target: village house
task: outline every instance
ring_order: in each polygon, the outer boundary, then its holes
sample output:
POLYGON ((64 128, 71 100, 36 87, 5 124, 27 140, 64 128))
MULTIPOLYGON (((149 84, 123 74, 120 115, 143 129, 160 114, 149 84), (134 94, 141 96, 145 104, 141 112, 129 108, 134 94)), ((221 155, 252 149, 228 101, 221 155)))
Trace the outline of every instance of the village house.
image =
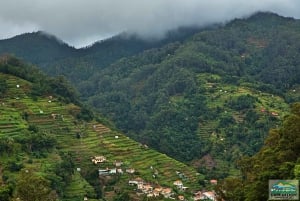
POLYGON ((137 177, 137 178, 133 180, 129 180, 129 185, 134 185, 143 184, 144 183, 143 179, 142 179, 139 177, 137 177))
POLYGON ((95 164, 102 163, 106 161, 106 157, 102 156, 95 156, 92 158, 92 162, 95 164))
POLYGON ((148 195, 147 193, 147 197, 154 197, 154 194, 153 193, 149 193, 148 195))
POLYGON ((129 168, 125 170, 127 171, 125 172, 132 174, 135 172, 135 169, 131 168, 129 168))
POLYGON ((154 190, 153 193, 154 197, 158 197, 160 195, 160 191, 154 190))
MULTIPOLYGON (((128 184, 134 186, 136 186, 136 191, 137 195, 145 195, 148 197, 157 197, 161 195, 166 198, 167 198, 176 199, 171 197, 174 195, 171 188, 165 188, 158 186, 154 187, 152 184, 148 183, 147 183, 142 179, 139 177, 135 178, 137 179, 129 180, 128 184)), ((186 199, 182 196, 183 197, 179 197, 183 200, 185 200, 186 199)))
POLYGON ((100 169, 98 170, 99 176, 101 175, 116 174, 117 173, 117 169, 116 168, 112 168, 112 169, 107 168, 105 169, 100 169))
POLYGON ((217 185, 217 180, 213 179, 211 181, 210 179, 210 184, 215 185, 217 185))
POLYGON ((194 194, 193 200, 196 201, 203 199, 204 199, 204 196, 203 196, 201 191, 199 191, 195 193, 194 194))
POLYGON ((60 115, 58 114, 56 114, 52 113, 51 116, 54 120, 55 119, 60 115))
POLYGON ((217 200, 216 195, 213 191, 199 191, 195 193, 194 194, 193 200, 195 201, 202 200, 208 200, 215 201, 217 200))
POLYGON ((147 193, 151 193, 153 191, 153 187, 149 184, 144 184, 143 183, 142 188, 141 190, 146 194, 147 193))
POLYGON ((165 198, 169 198, 173 195, 172 190, 171 188, 163 188, 161 192, 161 193, 165 198))
POLYGON ((116 167, 121 167, 123 164, 123 162, 119 161, 115 161, 114 164, 116 167))
POLYGON ((159 193, 161 193, 163 189, 162 187, 158 187, 154 188, 154 192, 155 191, 159 193))
POLYGON ((178 198, 178 200, 184 201, 185 199, 186 198, 182 195, 179 195, 178 198))
POLYGON ((110 172, 108 173, 112 174, 116 174, 117 173, 117 169, 115 168, 110 169, 110 172))
POLYGON ((98 170, 99 176, 104 175, 108 175, 109 174, 109 170, 107 169, 100 169, 98 170))
POLYGON ((207 191, 209 192, 203 192, 204 201, 206 199, 211 199, 209 200, 216 201, 217 200, 216 197, 215 193, 211 191, 207 191))
POLYGON ((183 184, 182 181, 178 180, 174 181, 173 183, 178 189, 182 189, 183 188, 183 184))
POLYGON ((131 185, 137 185, 139 183, 135 180, 129 180, 128 184, 131 185))
POLYGON ((143 189, 144 183, 142 182, 137 184, 137 189, 143 192, 144 194, 143 189))

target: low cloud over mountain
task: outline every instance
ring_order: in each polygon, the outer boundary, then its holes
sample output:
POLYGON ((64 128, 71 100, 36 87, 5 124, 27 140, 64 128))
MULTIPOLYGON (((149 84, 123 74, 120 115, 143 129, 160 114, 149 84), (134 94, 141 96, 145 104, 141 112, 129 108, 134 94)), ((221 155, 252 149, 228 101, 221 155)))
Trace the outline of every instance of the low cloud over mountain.
POLYGON ((75 46, 84 46, 96 40, 110 36, 117 33, 125 31, 139 34, 140 36, 153 38, 163 36, 166 31, 172 29, 182 26, 196 25, 201 26, 212 23, 224 22, 237 17, 243 17, 251 14, 257 11, 268 11, 275 12, 281 15, 300 18, 300 0, 294 0, 212 0, 208 1, 200 0, 188 0, 184 1, 180 0, 89 0, 85 1, 79 0, 46 0, 42 1, 38 0, 7 0, 1 3, 0 12, 0 38, 8 38, 20 33, 41 30, 54 34, 65 41, 75 46))

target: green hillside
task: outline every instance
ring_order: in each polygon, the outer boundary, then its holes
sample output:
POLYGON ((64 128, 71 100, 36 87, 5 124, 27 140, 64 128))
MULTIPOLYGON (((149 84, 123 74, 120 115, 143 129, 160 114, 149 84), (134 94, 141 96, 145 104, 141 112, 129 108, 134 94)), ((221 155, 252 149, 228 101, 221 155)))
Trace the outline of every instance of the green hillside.
MULTIPOLYGON (((192 196, 191 192, 200 188, 198 182, 202 177, 192 168, 133 140, 95 120, 87 122, 81 119, 87 112, 74 103, 64 99, 49 86, 49 90, 38 96, 33 93, 36 80, 30 81, 2 72, 14 67, 25 70, 30 67, 21 63, 17 66, 12 66, 12 61, 17 61, 13 58, 2 58, 0 66, 0 80, 1 84, 0 97, 0 194, 0 200, 4 201, 19 197, 22 201, 33 200, 56 200, 71 201, 82 200, 85 196, 92 200, 100 200, 104 198, 108 200, 123 196, 128 195, 134 200, 142 200, 146 194, 137 195, 134 186, 129 186, 128 182, 138 177, 155 187, 172 188, 175 196, 180 192, 172 183, 176 180, 182 180, 185 186, 190 188, 185 192, 181 192, 188 196, 192 196), (113 169, 115 161, 121 162, 122 173, 98 176, 98 169, 113 169), (104 156, 107 160, 103 163, 95 165, 91 159, 96 156, 104 156), (134 168, 135 173, 127 173, 126 169, 134 168), (42 188, 37 192, 33 189, 42 188)), ((156 199, 163 200, 163 196, 156 199)))
POLYGON ((163 47, 149 50, 129 58, 124 58, 100 71, 78 87, 87 103, 93 106, 112 121, 129 136, 181 161, 189 161, 209 177, 223 177, 230 173, 237 174, 232 166, 235 160, 244 155, 252 155, 259 150, 269 129, 280 125, 283 118, 289 111, 287 104, 299 100, 299 51, 297 51, 300 34, 299 29, 299 20, 281 17, 271 13, 258 13, 247 19, 237 19, 221 27, 201 31, 181 42, 171 43, 163 47), (202 165, 208 163, 207 158, 211 158, 212 166, 202 165), (214 173, 207 173, 212 169, 214 173))
MULTIPOLYGON (((285 116, 289 111, 288 104, 295 102, 300 100, 300 65, 299 61, 300 21, 295 19, 283 17, 273 13, 265 13, 259 12, 246 19, 236 19, 223 25, 219 25, 201 29, 179 30, 175 36, 171 34, 164 42, 142 41, 134 36, 125 39, 119 36, 97 43, 93 46, 83 50, 83 55, 71 57, 65 56, 42 66, 47 73, 65 75, 74 85, 80 94, 81 100, 115 124, 116 128, 137 141, 176 159, 194 166, 209 179, 220 178, 240 174, 235 165, 236 160, 244 156, 251 156, 259 151, 270 128, 280 127, 285 116)), ((52 80, 50 85, 63 90, 53 90, 59 93, 61 97, 71 97, 65 94, 65 89, 69 89, 65 80, 61 77, 60 80, 52 80), (63 86, 57 85, 63 80, 63 86)), ((34 61, 30 56, 34 56, 34 52, 29 51, 23 50, 29 56, 30 63, 34 61)), ((35 90, 43 86, 43 82, 39 81, 39 85, 35 85, 35 90)), ((90 118, 89 113, 79 115, 86 119, 90 118)), ((70 101, 78 99, 74 96, 70 101)), ((46 85, 44 91, 48 90, 46 85)))
POLYGON ((39 66, 44 72, 53 76, 63 75, 73 82, 74 85, 79 85, 99 70, 122 58, 131 56, 152 48, 160 47, 168 43, 176 41, 181 41, 199 31, 200 29, 196 27, 190 27, 186 28, 180 28, 168 32, 165 38, 154 40, 144 40, 137 36, 124 33, 119 34, 110 38, 96 42, 89 46, 77 49, 70 46, 56 37, 48 33, 41 31, 23 34, 4 40, 0 40, 0 54, 10 54, 39 66))
POLYGON ((74 48, 69 46, 54 36, 51 35, 44 32, 38 31, 40 32, 28 33, 19 35, 9 39, 0 40, 0 50, 1 54, 12 54, 18 57, 26 60, 38 65, 42 65, 51 62, 68 57, 78 55, 79 52, 74 48))
MULTIPOLYGON (((216 190, 220 198, 227 200, 247 201, 258 200, 270 200, 270 196, 268 190, 269 180, 284 180, 279 182, 281 185, 286 184, 290 185, 293 184, 297 188, 299 177, 300 179, 300 101, 291 105, 291 112, 284 118, 282 126, 270 130, 261 149, 256 154, 251 157, 244 157, 237 162, 238 166, 242 172, 242 177, 237 178, 230 177, 218 184, 216 190), (286 180, 293 180, 292 182, 286 180)), ((281 200, 293 199, 298 199, 295 188, 291 193, 282 193, 282 191, 276 195, 281 200), (287 196, 291 196, 288 199, 287 196)))

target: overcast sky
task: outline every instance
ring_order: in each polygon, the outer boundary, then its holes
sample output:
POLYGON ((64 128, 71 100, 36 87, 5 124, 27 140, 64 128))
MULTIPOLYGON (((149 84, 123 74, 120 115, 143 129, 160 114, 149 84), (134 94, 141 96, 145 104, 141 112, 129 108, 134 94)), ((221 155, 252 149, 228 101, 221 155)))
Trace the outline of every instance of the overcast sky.
POLYGON ((0 39, 8 38, 21 33, 42 30, 55 35, 59 38, 73 46, 79 47, 88 45, 96 41, 124 31, 137 33, 144 37, 162 37, 166 30, 177 28, 179 26, 198 25, 202 26, 210 23, 221 22, 226 22, 231 19, 243 17, 257 11, 270 11, 285 16, 300 18, 300 0, 0 0, 0 39))

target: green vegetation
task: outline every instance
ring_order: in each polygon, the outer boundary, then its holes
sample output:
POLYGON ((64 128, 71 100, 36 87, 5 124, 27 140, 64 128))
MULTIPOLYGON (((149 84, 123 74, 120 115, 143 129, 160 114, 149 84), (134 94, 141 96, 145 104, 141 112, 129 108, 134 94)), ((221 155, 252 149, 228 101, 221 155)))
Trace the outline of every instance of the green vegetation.
POLYGON ((110 129, 92 118, 95 113, 85 108, 81 108, 68 100, 58 88, 65 85, 52 85, 51 80, 57 78, 48 78, 34 70, 29 66, 13 58, 18 66, 13 66, 7 57, 6 62, 0 64, 0 69, 6 69, 5 73, 0 73, 0 80, 5 80, 7 84, 6 89, 0 100, 0 197, 1 201, 17 200, 19 197, 22 201, 31 200, 43 200, 82 201, 85 196, 94 201, 103 199, 110 200, 123 199, 128 196, 143 199, 144 195, 137 197, 134 187, 128 185, 128 181, 139 177, 155 186, 171 187, 175 193, 174 181, 182 177, 185 185, 191 190, 185 193, 191 197, 191 192, 200 188, 198 181, 204 178, 192 168, 131 139, 119 132, 110 129), (98 177, 98 169, 115 168, 114 161, 121 161, 123 173, 113 174, 98 177), (42 83, 39 77, 33 75, 43 76, 45 90, 40 91, 40 95, 32 94, 36 83, 42 83), (96 165, 91 161, 91 157, 104 155, 108 161, 96 165), (26 72, 30 73, 31 81, 15 76, 15 67, 24 70, 23 78, 28 78, 26 72), (135 173, 125 173, 127 168, 135 168, 135 173), (180 177, 177 171, 181 172, 180 177))
POLYGON ((82 201, 85 196, 94 201, 103 199, 110 200, 148 199, 145 195, 137 196, 134 186, 129 186, 128 181, 139 177, 155 186, 171 187, 177 194, 181 193, 190 199, 192 190, 210 189, 207 179, 219 179, 219 184, 215 189, 219 197, 225 200, 267 200, 268 179, 300 179, 299 148, 299 106, 300 92, 300 21, 270 13, 258 13, 246 19, 237 19, 225 25, 202 29, 184 29, 171 33, 166 39, 158 41, 144 41, 134 36, 120 35, 85 48, 77 50, 41 32, 22 35, 11 39, 0 41, 0 52, 14 54, 40 66, 49 75, 65 75, 54 78, 47 77, 34 67, 12 57, 4 56, 0 59, 0 201, 20 198, 28 201, 33 194, 34 185, 26 185, 26 181, 39 184, 41 189, 34 199, 45 200, 82 201), (99 176, 98 170, 113 169, 115 161, 122 161, 123 173, 99 176), (172 183, 179 178, 190 191, 180 192, 172 183), (95 156, 105 156, 108 161, 95 165, 90 159, 95 156), (135 168, 135 173, 125 173, 128 168, 135 168), (69 80, 81 94, 71 87, 69 80), (98 117, 97 112, 101 113, 105 117, 98 117), (202 174, 197 174, 193 167, 202 174), (79 96, 85 105, 80 103, 79 96), (169 156, 185 163, 178 162, 169 156), (160 154, 155 149, 165 154, 160 154))
MULTIPOLYGON (((299 61, 300 21, 270 13, 257 13, 247 19, 236 19, 223 26, 219 25, 203 29, 191 28, 171 32, 165 39, 158 41, 144 41, 134 36, 119 35, 86 48, 77 50, 61 43, 56 39, 41 33, 26 34, 7 40, 0 41, 0 53, 11 53, 40 65, 43 70, 52 75, 65 75, 80 93, 81 100, 115 124, 116 128, 138 141, 179 160, 193 165, 208 178, 222 178, 240 173, 234 163, 243 156, 255 154, 261 147, 269 129, 280 126, 285 115, 289 112, 288 104, 300 100, 300 65, 299 61), (36 47, 49 47, 42 50, 37 51, 36 47)), ((31 93, 32 98, 42 95, 54 93, 66 103, 78 101, 74 91, 63 77, 47 79, 43 78, 36 82, 30 78, 31 73, 26 73, 29 77, 24 78, 33 82, 31 93)), ((25 72, 13 66, 19 66, 18 59, 2 66, 2 72, 6 72, 4 66, 10 66, 11 74, 21 76, 25 72)), ((76 114, 76 118, 90 121, 94 115, 84 108, 76 114)), ((76 133, 77 138, 80 139, 81 133, 76 133)), ((30 114, 24 113, 25 118, 30 114)))
POLYGON ((299 179, 300 149, 300 102, 291 105, 291 114, 285 117, 283 124, 280 128, 270 130, 268 135, 264 142, 263 146, 258 153, 251 157, 245 157, 237 163, 242 172, 242 178, 228 178, 221 184, 217 188, 219 195, 226 200, 244 200, 248 201, 257 200, 268 200, 268 183, 270 179, 299 179))

